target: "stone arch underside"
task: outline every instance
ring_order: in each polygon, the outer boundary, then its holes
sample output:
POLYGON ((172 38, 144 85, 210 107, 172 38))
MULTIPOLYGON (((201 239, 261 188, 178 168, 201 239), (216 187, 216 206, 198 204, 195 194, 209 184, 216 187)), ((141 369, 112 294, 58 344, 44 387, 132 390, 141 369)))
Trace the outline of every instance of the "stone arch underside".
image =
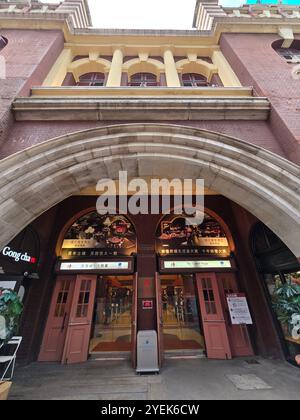
POLYGON ((127 170, 130 177, 204 178, 206 187, 216 191, 244 207, 271 228, 287 245, 296 256, 300 258, 300 167, 266 150, 237 139, 208 131, 167 124, 125 124, 88 130, 67 135, 50 140, 20 152, 5 159, 0 162, 0 249, 4 246, 26 226, 48 209, 84 188, 95 184, 102 178, 110 178, 117 179, 119 170, 127 170))

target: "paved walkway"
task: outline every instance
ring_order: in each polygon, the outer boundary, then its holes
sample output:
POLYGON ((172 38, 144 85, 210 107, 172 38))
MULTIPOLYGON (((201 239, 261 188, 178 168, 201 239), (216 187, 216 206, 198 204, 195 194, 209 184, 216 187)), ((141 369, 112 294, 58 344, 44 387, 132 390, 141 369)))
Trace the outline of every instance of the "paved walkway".
POLYGON ((130 367, 128 362, 112 361, 107 362, 91 361, 85 364, 73 366, 64 366, 56 364, 35 364, 17 369, 10 396, 10 400, 61 400, 65 399, 80 400, 139 400, 143 399, 154 400, 204 400, 211 399, 234 400, 300 400, 300 370, 283 362, 266 360, 257 358, 258 364, 249 364, 243 359, 236 359, 231 361, 189 360, 167 360, 165 366, 160 375, 156 376, 137 376, 130 367))

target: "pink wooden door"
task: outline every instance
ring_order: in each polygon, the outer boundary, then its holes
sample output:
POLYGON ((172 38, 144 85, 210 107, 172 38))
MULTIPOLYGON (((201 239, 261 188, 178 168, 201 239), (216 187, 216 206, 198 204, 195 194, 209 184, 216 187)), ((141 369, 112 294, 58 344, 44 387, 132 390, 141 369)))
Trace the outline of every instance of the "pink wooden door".
POLYGON ((164 344, 163 323, 163 316, 162 299, 161 282, 160 277, 158 273, 156 273, 155 281, 156 285, 155 287, 156 289, 156 296, 157 324, 158 346, 159 362, 159 366, 162 367, 164 359, 164 344))
POLYGON ((71 312, 69 320, 67 333, 63 355, 62 362, 63 363, 71 364, 84 362, 88 359, 88 354, 91 330, 97 280, 97 276, 89 275, 80 275, 76 277, 75 288, 71 308, 71 312))
POLYGON ((136 273, 134 277, 133 286, 133 292, 132 313, 132 336, 131 340, 132 346, 132 365, 135 370, 137 363, 137 325, 138 303, 138 274, 136 273))
POLYGON ((216 277, 215 273, 196 274, 198 292, 203 324, 207 354, 208 358, 215 359, 230 359, 232 358, 229 340, 225 321, 216 277))
POLYGON ((227 328, 233 357, 238 357, 253 356, 254 354, 249 335, 247 326, 232 325, 226 297, 228 295, 226 294, 239 293, 236 276, 234 273, 223 273, 221 274, 217 274, 218 283, 222 302, 228 327, 227 328))
POLYGON ((52 362, 61 361, 62 357, 69 319, 72 300, 75 283, 75 276, 59 276, 56 281, 47 322, 39 356, 37 361, 44 362, 52 362))

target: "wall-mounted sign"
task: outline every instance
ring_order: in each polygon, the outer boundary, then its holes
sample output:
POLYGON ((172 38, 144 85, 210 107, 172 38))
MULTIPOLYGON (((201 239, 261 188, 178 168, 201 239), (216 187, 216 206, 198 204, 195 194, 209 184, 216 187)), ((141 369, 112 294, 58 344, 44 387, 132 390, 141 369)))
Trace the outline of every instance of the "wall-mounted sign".
POLYGON ((16 275, 26 273, 24 272, 32 273, 36 272, 39 258, 40 246, 38 237, 34 230, 29 227, 27 227, 15 238, 0 251, 0 262, 1 272, 5 274, 16 275))
POLYGON ((134 228, 131 222, 124 216, 119 215, 113 216, 101 216, 95 211, 87 214, 82 217, 73 224, 67 232, 62 245, 62 259, 95 258, 103 256, 114 256, 123 255, 129 256, 136 251, 136 236, 134 228))
POLYGON ((37 258, 29 255, 28 255, 26 251, 25 253, 14 250, 7 246, 1 252, 2 256, 4 256, 10 258, 16 262, 24 262, 30 264, 34 264, 37 262, 37 258))
POLYGON ((183 261, 163 261, 163 268, 166 269, 214 269, 231 268, 231 262, 228 260, 187 260, 183 261))
POLYGON ((142 302, 142 306, 143 310, 153 310, 153 300, 143 300, 142 302))
POLYGON ((245 294, 228 294, 227 297, 228 306, 231 318, 231 321, 233 325, 252 325, 253 323, 248 304, 245 294))
POLYGON ((128 261, 125 261, 121 262, 61 262, 60 265, 60 270, 63 271, 98 271, 96 270, 103 271, 110 271, 127 270, 131 267, 130 266, 128 261))
POLYGON ((16 286, 17 282, 18 281, 1 281, 0 279, 0 288, 5 289, 7 289, 14 290, 16 286))
POLYGON ((177 255, 192 254, 210 257, 218 257, 225 258, 230 255, 230 249, 229 242, 223 229, 219 222, 207 214, 205 214, 203 224, 192 226, 187 223, 189 219, 185 216, 171 215, 166 216, 160 225, 156 234, 156 251, 163 256, 168 255, 177 255))

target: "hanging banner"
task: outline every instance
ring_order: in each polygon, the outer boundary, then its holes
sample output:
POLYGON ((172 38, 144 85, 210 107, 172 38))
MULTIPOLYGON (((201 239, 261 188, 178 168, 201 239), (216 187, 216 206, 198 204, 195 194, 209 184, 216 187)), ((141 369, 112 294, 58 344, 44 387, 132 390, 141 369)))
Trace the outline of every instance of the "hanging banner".
POLYGON ((240 294, 228 294, 227 297, 228 306, 231 318, 232 325, 252 325, 253 323, 248 304, 245 294, 238 293, 240 294))

